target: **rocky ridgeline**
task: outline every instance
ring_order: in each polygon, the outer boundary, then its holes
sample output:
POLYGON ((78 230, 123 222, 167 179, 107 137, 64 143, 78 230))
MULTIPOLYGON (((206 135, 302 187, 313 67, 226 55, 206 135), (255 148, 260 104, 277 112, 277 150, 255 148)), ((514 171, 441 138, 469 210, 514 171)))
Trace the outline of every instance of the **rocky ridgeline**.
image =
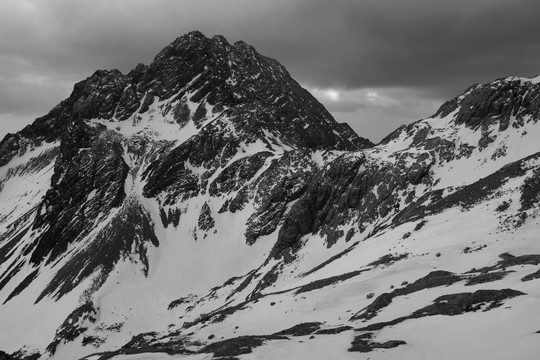
MULTIPOLYGON (((538 152, 516 160, 508 157, 504 141, 512 134, 525 137, 527 127, 537 122, 540 105, 540 85, 534 81, 510 78, 471 87, 464 94, 444 104, 433 117, 400 127, 377 145, 355 134, 348 125, 337 123, 323 106, 294 80, 278 62, 257 53, 254 48, 240 41, 231 45, 221 36, 208 38, 196 31, 177 39, 158 54, 150 65, 139 65, 127 74, 101 70, 77 84, 69 98, 17 134, 8 134, 0 144, 0 168, 46 145, 51 146, 22 165, 8 169, 0 185, 21 174, 35 174, 49 166, 53 166, 50 184, 36 203, 28 202, 28 210, 14 222, 7 214, 0 214, 0 224, 7 230, 0 234, 0 265, 7 264, 0 276, 0 293, 15 277, 23 278, 5 298, 5 303, 15 299, 49 268, 57 267, 35 300, 35 304, 48 297, 58 300, 92 277, 81 297, 82 308, 75 309, 57 331, 47 351, 53 355, 58 345, 82 337, 98 316, 93 298, 118 263, 126 259, 138 265, 146 276, 151 266, 148 249, 161 246, 158 227, 178 229, 191 201, 196 204, 196 229, 185 230, 194 236, 184 241, 197 241, 197 234, 217 233, 216 218, 224 212, 233 217, 249 208, 243 231, 245 246, 252 246, 264 236, 275 234, 275 241, 258 268, 210 291, 210 295, 193 301, 190 310, 212 298, 220 290, 230 302, 185 324, 185 328, 217 322, 265 296, 268 289, 297 258, 307 236, 318 235, 328 247, 355 239, 354 244, 309 272, 313 273, 354 249, 358 242, 404 223, 420 221, 414 231, 425 225, 424 218, 454 207, 468 208, 494 196, 510 179, 522 181, 519 210, 509 210, 509 203, 497 209, 519 226, 532 214, 539 201, 538 152), (493 172, 449 186, 438 186, 445 181, 444 171, 461 159, 501 165, 493 172), (160 121, 174 127, 180 137, 189 132, 182 142, 159 134, 160 121), (153 217, 149 202, 156 205, 159 221, 153 217), (141 131, 124 132, 126 124, 141 131)), ((242 343, 248 347, 292 334, 282 332, 260 337, 241 337, 220 342, 199 351, 218 353, 242 343)), ((405 290, 382 294, 363 313, 352 316, 351 321, 375 316, 396 297, 419 291, 414 283, 405 290)), ((521 294, 510 289, 506 292, 457 294, 450 302, 478 305, 493 295, 498 307, 501 301, 521 294)), ((404 341, 376 342, 370 332, 357 335, 350 351, 367 351, 404 345, 404 341)), ((289 290, 305 293, 351 279, 370 269, 355 270, 289 290)), ((137 336, 118 353, 134 353, 150 343, 143 334, 137 336)), ((447 314, 439 309, 449 299, 442 297, 429 309, 430 315, 447 314)), ((349 331, 352 327, 319 330, 319 323, 301 336, 321 331, 349 331)), ((409 254, 400 254, 372 267, 405 259, 409 254)), ((184 344, 174 339, 167 343, 184 354, 184 344)), ((450 275, 448 284, 468 279, 468 275, 450 275)), ((163 342, 156 342, 151 350, 167 351, 163 342)), ((396 322, 425 316, 415 313, 396 322)), ((507 274, 487 274, 497 280, 507 274)))
POLYGON ((511 118, 515 117, 514 127, 522 127, 529 118, 537 119, 540 112, 540 83, 533 82, 518 78, 504 78, 491 83, 482 85, 477 84, 468 89, 463 96, 458 97, 443 104, 435 116, 443 117, 453 112, 457 111, 455 120, 456 124, 463 124, 473 129, 491 127, 495 121, 499 124, 499 131, 505 131, 510 126, 511 118))

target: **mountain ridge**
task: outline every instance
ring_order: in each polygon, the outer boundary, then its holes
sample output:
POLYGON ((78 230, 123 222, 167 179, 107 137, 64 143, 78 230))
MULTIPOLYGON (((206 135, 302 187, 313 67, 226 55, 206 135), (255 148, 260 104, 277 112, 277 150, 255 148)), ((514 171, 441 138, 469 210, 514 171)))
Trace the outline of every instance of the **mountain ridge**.
MULTIPOLYGON (((370 352, 374 359, 397 355, 417 359, 420 351, 440 351, 412 336, 410 327, 429 334, 438 315, 450 316, 449 329, 473 317, 480 319, 471 326, 485 331, 503 312, 511 312, 517 320, 507 320, 509 329, 519 329, 515 334, 503 333, 534 348, 533 323, 523 319, 539 309, 534 283, 540 262, 537 247, 540 149, 535 140, 539 136, 540 80, 511 77, 472 87, 441 106, 435 115, 397 129, 376 145, 356 135, 349 126, 337 123, 318 101, 298 85, 278 62, 258 54, 254 48, 240 41, 230 45, 223 36, 206 37, 198 31, 181 36, 163 49, 149 66, 141 64, 127 74, 101 70, 76 85, 70 97, 17 134, 8 134, 0 144, 0 310, 0 335, 0 347, 18 358, 34 355, 44 359, 121 359, 129 354, 183 354, 194 358, 243 357, 280 358, 279 347, 288 348, 286 357, 355 358, 355 352, 370 352)), ((496 337, 477 337, 478 341, 500 351, 496 337)), ((460 336, 458 349, 470 349, 469 338, 460 336)))

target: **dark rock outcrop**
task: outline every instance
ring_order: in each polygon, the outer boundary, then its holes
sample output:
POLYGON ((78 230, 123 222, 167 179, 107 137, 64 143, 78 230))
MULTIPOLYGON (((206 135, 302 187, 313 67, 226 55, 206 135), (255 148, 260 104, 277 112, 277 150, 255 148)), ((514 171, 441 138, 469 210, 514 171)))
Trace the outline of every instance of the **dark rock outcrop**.
POLYGON ((60 147, 60 155, 56 161, 54 174, 51 181, 51 187, 48 191, 39 209, 34 224, 34 229, 44 229, 43 233, 38 237, 32 250, 31 261, 35 264, 39 263, 48 256, 48 262, 54 261, 66 250, 68 245, 87 234, 92 228, 99 214, 107 214, 110 209, 120 206, 125 198, 124 185, 129 169, 122 156, 123 150, 116 136, 105 130, 94 129, 82 122, 72 124, 63 136, 60 147))
POLYGON ((509 127, 511 115, 516 118, 516 124, 524 123, 524 117, 530 115, 536 120, 540 112, 540 92, 538 92, 540 85, 518 79, 508 78, 482 85, 474 85, 465 92, 464 96, 458 97, 449 101, 442 106, 435 115, 443 117, 458 109, 455 119, 457 124, 464 124, 469 127, 475 129, 482 127, 487 127, 494 122, 498 122, 499 126, 499 131, 504 131, 509 127))
POLYGON ((74 340, 87 330, 86 324, 87 322, 92 323, 96 321, 97 312, 92 303, 85 303, 76 309, 69 315, 58 329, 54 339, 47 347, 47 352, 54 355, 59 344, 63 342, 69 342, 74 340))
POLYGON ((372 340, 373 333, 363 333, 365 334, 356 335, 348 351, 351 352, 358 352, 365 353, 370 352, 376 349, 387 349, 394 348, 401 345, 406 345, 406 342, 401 340, 390 340, 383 343, 380 343, 372 340))
POLYGON ((501 306, 504 300, 524 295, 524 293, 513 289, 501 289, 499 290, 478 290, 472 293, 461 293, 444 295, 434 300, 432 304, 415 311, 410 315, 397 318, 390 321, 372 324, 356 330, 361 331, 375 331, 380 330, 388 326, 392 326, 411 319, 416 319, 424 317, 438 315, 455 316, 470 312, 483 311, 488 311, 501 306))
POLYGON ((198 227, 202 230, 207 231, 214 227, 215 223, 215 222, 212 216, 211 210, 208 204, 209 203, 204 203, 201 209, 200 214, 198 220, 198 227))
POLYGON ((59 270, 37 299, 36 303, 49 294, 58 298, 69 292, 87 278, 93 275, 93 281, 91 287, 87 289, 84 295, 89 298, 92 293, 98 289, 107 279, 109 274, 120 259, 129 258, 134 262, 138 262, 144 275, 148 274, 149 266, 146 249, 150 245, 159 247, 159 241, 154 231, 154 225, 149 214, 140 203, 132 199, 128 199, 113 219, 95 235, 94 241, 73 255, 59 270), (136 252, 132 253, 134 248, 136 252))

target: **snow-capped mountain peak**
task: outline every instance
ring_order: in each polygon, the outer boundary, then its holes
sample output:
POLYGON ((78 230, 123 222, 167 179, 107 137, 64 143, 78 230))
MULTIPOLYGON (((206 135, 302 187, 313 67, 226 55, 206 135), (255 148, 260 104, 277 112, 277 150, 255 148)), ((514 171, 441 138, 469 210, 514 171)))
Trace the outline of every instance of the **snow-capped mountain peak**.
POLYGON ((149 65, 140 64, 127 74, 101 70, 75 85, 71 96, 19 133, 7 135, 0 144, 0 345, 15 358, 49 359, 224 358, 357 358, 358 353, 369 352, 372 359, 395 357, 418 358, 428 353, 434 358, 448 358, 449 350, 469 358, 477 344, 491 357, 504 353, 506 346, 501 337, 524 345, 512 354, 524 359, 536 346, 534 314, 538 314, 538 222, 540 148, 538 144, 540 96, 539 78, 508 78, 472 87, 443 105, 434 116, 400 127, 376 146, 355 134, 348 125, 340 124, 274 60, 263 56, 245 42, 228 43, 224 37, 192 32, 182 36, 163 49, 149 65), (501 333, 472 337, 458 330, 465 325, 478 333, 491 331, 502 320, 501 333))

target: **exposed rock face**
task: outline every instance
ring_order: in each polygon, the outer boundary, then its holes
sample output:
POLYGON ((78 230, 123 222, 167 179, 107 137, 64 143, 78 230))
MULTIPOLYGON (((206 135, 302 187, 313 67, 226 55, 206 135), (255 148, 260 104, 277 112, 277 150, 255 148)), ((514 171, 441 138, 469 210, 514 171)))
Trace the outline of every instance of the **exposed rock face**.
POLYGON ((214 227, 215 223, 215 222, 212 216, 211 210, 208 204, 206 203, 205 202, 201 210, 198 220, 198 225, 200 229, 205 231, 209 230, 214 227))
POLYGON ((465 96, 459 97, 448 102, 443 105, 436 114, 443 117, 454 111, 458 110, 456 117, 456 124, 465 124, 471 128, 488 127, 494 122, 499 122, 499 131, 505 131, 509 126, 512 115, 516 120, 515 126, 523 125, 527 117, 538 118, 540 105, 540 97, 537 91, 540 87, 539 83, 525 83, 520 79, 511 79, 501 79, 491 84, 474 86, 467 91, 465 96))
POLYGON ((281 222, 283 222, 285 213, 290 203, 296 200, 305 193, 308 181, 312 176, 317 166, 308 153, 301 151, 292 151, 284 154, 279 160, 274 160, 263 174, 254 184, 255 190, 254 203, 257 204, 257 210, 250 216, 245 234, 247 244, 253 244, 259 237, 273 233, 281 222))
POLYGON ((125 198, 124 185, 129 169, 122 157, 123 151, 122 147, 117 136, 106 131, 95 131, 83 123, 75 123, 66 129, 60 144, 60 155, 56 161, 51 187, 47 192, 39 209, 34 225, 34 229, 42 228, 45 230, 36 241, 35 248, 32 253, 31 261, 37 264, 49 255, 47 262, 53 261, 65 251, 69 243, 88 234, 99 215, 110 209, 120 206, 125 198))
POLYGON ((58 346, 62 342, 68 342, 73 340, 76 338, 86 330, 88 325, 95 322, 97 313, 92 303, 85 303, 73 311, 65 320, 57 332, 54 341, 47 346, 47 351, 53 355, 54 355, 58 346))
MULTIPOLYGON (((527 298, 527 287, 538 279, 538 251, 531 246, 540 213, 540 147, 537 142, 540 99, 540 79, 509 78, 471 87, 463 94, 444 104, 434 116, 399 128, 376 145, 356 135, 346 124, 338 124, 317 100, 292 79, 284 67, 242 42, 230 44, 220 35, 210 39, 195 31, 179 38, 160 52, 150 65, 139 65, 127 74, 101 70, 75 85, 70 97, 17 134, 8 134, 0 143, 0 304, 0 334, 17 306, 21 313, 13 331, 35 320, 36 314, 53 313, 21 339, 46 334, 48 345, 38 347, 39 352, 58 359, 100 353, 102 359, 149 352, 190 355, 238 356, 299 337, 333 336, 345 332, 353 340, 348 350, 363 352, 409 346, 410 340, 379 340, 373 331, 433 315, 459 316, 468 312, 490 310, 515 297, 527 298), (387 322, 378 319, 410 296, 422 305, 387 322), (469 210, 490 226, 448 239, 467 228, 469 210), (520 256, 505 255, 493 266, 494 253, 530 251, 520 256), (511 237, 519 232, 519 241, 503 243, 502 236, 511 237), (309 312, 320 307, 325 307, 322 319, 309 312), (505 284, 513 278, 520 280, 511 289, 505 284), (437 296, 425 297, 427 291, 437 291, 437 296)), ((0 338, 0 349, 13 345, 12 358, 35 354, 23 344, 4 344, 0 338)))
POLYGON ((149 268, 147 253, 147 246, 159 246, 159 240, 155 234, 153 221, 147 211, 137 200, 130 197, 122 206, 112 220, 95 234, 93 240, 68 260, 58 271, 36 300, 38 302, 46 296, 60 297, 72 290, 83 281, 93 276, 92 285, 84 292, 83 297, 88 298, 104 284, 113 268, 120 260, 128 258, 141 264, 142 272, 147 275, 149 268))
POLYGON ((0 143, 0 166, 6 165, 19 151, 21 148, 21 137, 16 134, 8 134, 0 143))

